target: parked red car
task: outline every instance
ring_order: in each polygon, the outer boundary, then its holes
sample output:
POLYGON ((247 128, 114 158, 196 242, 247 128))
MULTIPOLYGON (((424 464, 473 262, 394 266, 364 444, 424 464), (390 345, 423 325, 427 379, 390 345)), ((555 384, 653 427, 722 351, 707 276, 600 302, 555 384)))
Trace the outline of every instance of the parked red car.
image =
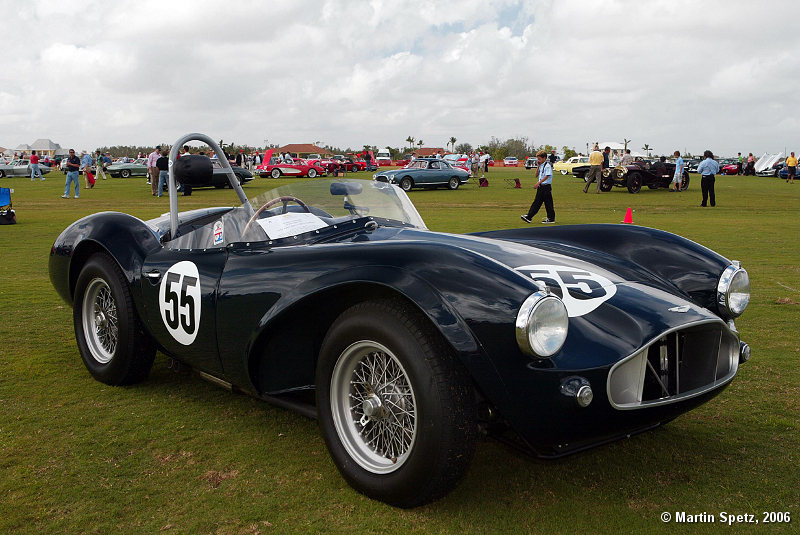
POLYGON ((313 178, 319 175, 327 175, 326 169, 313 161, 308 161, 298 158, 293 159, 288 162, 280 162, 280 159, 272 156, 266 164, 262 164, 256 167, 256 172, 259 176, 264 177, 280 178, 282 175, 313 178))

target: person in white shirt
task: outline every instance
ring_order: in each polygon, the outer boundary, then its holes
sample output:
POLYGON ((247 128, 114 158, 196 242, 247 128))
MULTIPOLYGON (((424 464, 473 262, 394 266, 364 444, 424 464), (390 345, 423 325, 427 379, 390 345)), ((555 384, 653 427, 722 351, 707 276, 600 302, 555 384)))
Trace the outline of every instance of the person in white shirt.
POLYGON ((484 153, 480 158, 480 161, 479 161, 482 173, 482 174, 481 178, 485 178, 485 173, 489 172, 488 171, 490 157, 488 153, 484 153))

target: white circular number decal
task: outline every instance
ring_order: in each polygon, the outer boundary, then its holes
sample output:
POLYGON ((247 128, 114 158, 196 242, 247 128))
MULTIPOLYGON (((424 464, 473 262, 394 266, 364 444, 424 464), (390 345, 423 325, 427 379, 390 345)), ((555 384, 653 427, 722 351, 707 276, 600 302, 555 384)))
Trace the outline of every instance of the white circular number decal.
POLYGON ((175 340, 184 345, 189 345, 193 343, 197 334, 201 313, 201 295, 198 269, 194 263, 187 261, 183 261, 173 265, 165 274, 161 282, 159 292, 159 301, 161 316, 166 328, 175 340))
POLYGON ((546 284, 551 290, 561 298, 566 307, 569 317, 581 316, 591 312, 613 296, 616 292, 616 285, 606 277, 595 273, 566 266, 552 265, 528 265, 515 268, 520 272, 546 284))

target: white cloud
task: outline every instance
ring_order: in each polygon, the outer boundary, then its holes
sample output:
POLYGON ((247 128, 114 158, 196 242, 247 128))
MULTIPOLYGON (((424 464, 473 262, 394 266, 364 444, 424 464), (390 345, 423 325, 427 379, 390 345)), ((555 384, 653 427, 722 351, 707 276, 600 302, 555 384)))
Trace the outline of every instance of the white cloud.
POLYGON ((791 16, 796 4, 788 0, 768 2, 663 0, 644 2, 629 0, 488 1, 283 0, 266 3, 254 0, 161 2, 156 0, 120 1, 0 0, 0 11, 6 15, 3 74, 0 86, 0 146, 14 146, 47 136, 64 145, 90 149, 105 144, 151 144, 171 141, 188 132, 201 131, 216 139, 253 144, 321 141, 338 146, 401 146, 409 134, 433 146, 444 146, 451 136, 476 144, 495 137, 527 136, 536 143, 585 147, 586 141, 629 138, 637 148, 646 142, 661 153, 686 148, 695 152, 708 148, 722 154, 800 148, 795 85, 800 59, 800 35, 775 22, 791 16))

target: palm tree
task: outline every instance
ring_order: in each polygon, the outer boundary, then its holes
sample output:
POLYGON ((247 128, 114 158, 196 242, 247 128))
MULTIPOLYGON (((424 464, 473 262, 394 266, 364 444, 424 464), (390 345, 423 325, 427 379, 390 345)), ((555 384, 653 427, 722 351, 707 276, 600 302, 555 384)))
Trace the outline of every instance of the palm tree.
POLYGON ((627 147, 631 140, 627 139, 624 138, 624 150, 627 151, 627 147))
POLYGON ((650 157, 650 151, 651 153, 652 149, 649 145, 650 144, 645 143, 642 148, 643 152, 644 150, 650 157))
POLYGON ((456 144, 457 140, 456 137, 451 137, 449 141, 449 142, 451 146, 451 149, 454 153, 455 142, 456 144))
POLYGON ((415 138, 411 136, 408 136, 405 141, 410 144, 408 145, 413 149, 415 138))
POLYGON ((422 139, 420 139, 417 143, 417 144, 420 148, 421 149, 424 143, 422 139))

